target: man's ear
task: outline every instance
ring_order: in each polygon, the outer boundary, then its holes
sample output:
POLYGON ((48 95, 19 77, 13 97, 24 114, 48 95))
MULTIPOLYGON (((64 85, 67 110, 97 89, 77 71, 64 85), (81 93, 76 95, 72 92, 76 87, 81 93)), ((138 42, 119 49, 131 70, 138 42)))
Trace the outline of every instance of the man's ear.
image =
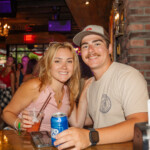
POLYGON ((108 51, 109 49, 109 54, 112 54, 113 50, 111 42, 109 45, 108 51))

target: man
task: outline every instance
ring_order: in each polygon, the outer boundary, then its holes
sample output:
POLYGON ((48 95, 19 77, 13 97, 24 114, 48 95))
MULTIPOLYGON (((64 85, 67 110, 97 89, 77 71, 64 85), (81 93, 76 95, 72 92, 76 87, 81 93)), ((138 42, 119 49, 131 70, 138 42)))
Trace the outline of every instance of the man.
MULTIPOLYGON (((93 129, 86 130, 88 129, 77 128, 73 127, 66 130, 56 136, 56 140, 55 145, 59 145, 57 149, 61 149, 69 147, 73 147, 73 149, 82 149, 87 147, 91 145, 113 143, 117 143, 122 142, 129 141, 133 139, 134 131, 134 124, 140 122, 145 122, 148 120, 147 107, 148 93, 147 88, 147 84, 144 78, 139 71, 130 66, 123 64, 111 61, 110 55, 112 52, 112 47, 110 43, 108 35, 103 27, 95 25, 90 25, 85 28, 73 38, 73 41, 76 45, 81 46, 81 55, 83 60, 90 68, 94 75, 94 77, 87 91, 87 100, 88 104, 86 121, 93 123, 93 129)), ((79 104, 80 107, 80 101, 79 104)))

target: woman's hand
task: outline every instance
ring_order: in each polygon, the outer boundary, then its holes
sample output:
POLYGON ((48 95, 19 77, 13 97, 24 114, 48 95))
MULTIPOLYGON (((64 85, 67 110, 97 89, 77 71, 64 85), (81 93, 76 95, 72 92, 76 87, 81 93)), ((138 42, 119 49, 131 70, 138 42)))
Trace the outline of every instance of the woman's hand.
POLYGON ((81 102, 88 99, 86 98, 87 96, 87 91, 89 87, 93 80, 92 76, 91 78, 90 78, 86 80, 85 81, 82 92, 80 96, 79 102, 81 102))
POLYGON ((85 82, 84 87, 80 96, 79 102, 77 108, 75 104, 72 112, 69 118, 69 122, 70 126, 78 127, 82 128, 85 125, 91 125, 93 123, 90 117, 87 116, 87 105, 88 107, 87 100, 87 90, 90 84, 92 83, 93 79, 91 78, 86 81, 85 82))
POLYGON ((21 130, 26 130, 27 128, 31 128, 34 123, 32 120, 32 118, 29 114, 29 111, 24 110, 22 113, 21 126, 21 130))

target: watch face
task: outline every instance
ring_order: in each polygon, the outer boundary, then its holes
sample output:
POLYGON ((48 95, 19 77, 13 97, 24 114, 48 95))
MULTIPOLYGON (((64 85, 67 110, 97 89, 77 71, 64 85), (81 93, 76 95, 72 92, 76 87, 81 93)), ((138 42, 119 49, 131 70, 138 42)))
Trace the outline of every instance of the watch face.
POLYGON ((92 131, 91 134, 91 138, 92 142, 91 140, 92 143, 97 143, 99 140, 99 136, 97 131, 92 131))

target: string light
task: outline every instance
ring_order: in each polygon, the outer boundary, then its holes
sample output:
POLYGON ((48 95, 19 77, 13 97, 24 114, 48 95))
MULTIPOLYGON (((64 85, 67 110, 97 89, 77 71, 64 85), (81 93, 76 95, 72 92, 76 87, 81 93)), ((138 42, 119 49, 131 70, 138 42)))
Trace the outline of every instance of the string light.
POLYGON ((85 5, 89 5, 89 1, 87 0, 85 3, 85 5))
POLYGON ((8 141, 8 139, 6 135, 4 135, 3 139, 6 144, 8 141))
POLYGON ((118 12, 115 16, 115 20, 119 20, 119 14, 118 12))
POLYGON ((7 37, 10 29, 10 26, 7 24, 2 25, 2 22, 0 22, 0 36, 2 36, 7 37))

